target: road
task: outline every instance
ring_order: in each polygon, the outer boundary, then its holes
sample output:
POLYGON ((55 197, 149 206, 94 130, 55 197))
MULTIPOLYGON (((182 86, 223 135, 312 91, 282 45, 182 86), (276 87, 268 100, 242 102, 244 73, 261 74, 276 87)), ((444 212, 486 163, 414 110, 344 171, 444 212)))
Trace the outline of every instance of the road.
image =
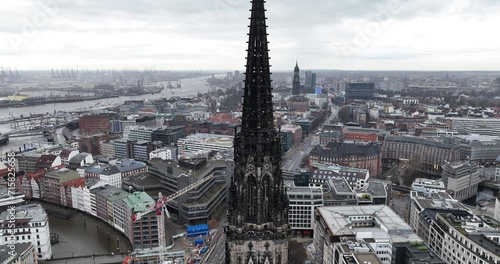
POLYGON ((208 264, 216 264, 225 263, 225 235, 221 234, 218 238, 215 245, 210 249, 209 256, 203 262, 203 263, 208 264))
POLYGON ((304 157, 310 153, 315 146, 319 144, 319 136, 315 134, 322 130, 324 125, 330 122, 330 120, 337 120, 338 114, 338 108, 332 105, 332 113, 330 117, 325 119, 325 121, 318 127, 316 131, 314 131, 308 136, 299 145, 295 146, 283 155, 283 162, 282 169, 286 171, 290 171, 295 172, 300 166, 304 157))
POLYGON ((310 135, 305 138, 303 142, 289 150, 283 157, 284 163, 282 167, 283 170, 294 171, 299 168, 305 155, 308 155, 315 146, 319 144, 319 137, 314 135, 310 135))

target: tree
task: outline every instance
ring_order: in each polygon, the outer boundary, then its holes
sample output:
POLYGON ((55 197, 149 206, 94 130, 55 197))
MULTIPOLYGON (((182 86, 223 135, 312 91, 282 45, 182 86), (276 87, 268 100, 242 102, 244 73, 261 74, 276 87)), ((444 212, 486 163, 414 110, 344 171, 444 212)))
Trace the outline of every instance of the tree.
POLYGON ((348 123, 348 122, 352 121, 352 118, 350 109, 347 107, 345 107, 341 109, 338 114, 339 116, 340 121, 344 123, 348 123))
POLYGON ((210 229, 216 229, 218 227, 218 223, 216 219, 212 219, 208 221, 208 226, 209 224, 210 229))

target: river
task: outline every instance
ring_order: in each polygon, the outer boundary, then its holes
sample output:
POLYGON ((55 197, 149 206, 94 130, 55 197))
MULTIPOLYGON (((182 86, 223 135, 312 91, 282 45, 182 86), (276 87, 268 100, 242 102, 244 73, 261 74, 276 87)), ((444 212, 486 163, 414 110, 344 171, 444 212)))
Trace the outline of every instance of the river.
MULTIPOLYGON (((137 96, 124 96, 117 98, 105 99, 89 101, 66 103, 60 103, 41 105, 16 108, 0 108, 0 117, 6 117, 10 116, 19 117, 20 115, 29 116, 30 114, 41 113, 53 113, 54 110, 59 111, 69 111, 90 106, 90 105, 101 104, 106 105, 112 103, 122 103, 128 100, 139 100, 150 99, 154 100, 162 98, 168 98, 174 96, 187 96, 196 95, 198 92, 205 93, 209 91, 209 87, 206 82, 207 76, 202 77, 185 79, 181 79, 182 89, 171 89, 165 88, 160 94, 149 94, 137 96)), ((41 92, 34 92, 39 96, 41 92)), ((28 91, 23 94, 30 94, 28 91)))
MULTIPOLYGON (((154 100, 162 98, 168 98, 174 96, 190 96, 197 95, 199 91, 202 94, 209 91, 210 87, 208 86, 206 81, 207 77, 203 77, 184 79, 181 80, 182 85, 182 89, 171 89, 165 88, 160 94, 150 94, 138 96, 124 96, 116 98, 67 103, 61 103, 14 108, 0 108, 0 117, 4 117, 11 116, 18 117, 21 115, 28 116, 31 114, 48 113, 52 113, 55 111, 69 111, 97 104, 107 105, 112 104, 121 104, 128 100, 142 100, 147 99, 154 100)), ((44 136, 33 136, 35 137, 16 138, 10 139, 9 143, 0 147, 0 153, 4 153, 13 150, 19 150, 19 147, 23 148, 36 147, 42 147, 48 143, 44 136)), ((0 133, 7 133, 11 130, 9 124, 0 125, 0 133)), ((44 95, 44 92, 32 92, 39 96, 44 95)))

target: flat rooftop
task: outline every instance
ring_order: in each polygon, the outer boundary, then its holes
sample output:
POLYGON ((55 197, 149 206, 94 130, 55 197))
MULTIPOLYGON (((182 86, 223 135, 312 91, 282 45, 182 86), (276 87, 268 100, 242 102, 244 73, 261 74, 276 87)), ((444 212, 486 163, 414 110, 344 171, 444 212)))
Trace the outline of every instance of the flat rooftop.
POLYGON ((382 263, 375 253, 354 253, 353 256, 357 261, 357 263, 363 263, 378 264, 382 264, 382 263))
POLYGON ((394 242, 415 241, 422 240, 415 234, 410 226, 398 215, 389 207, 385 205, 368 205, 366 206, 346 206, 322 207, 317 209, 327 225, 332 234, 337 236, 354 235, 358 233, 370 233, 374 234, 373 238, 380 238, 385 237, 394 242), (368 221, 374 222, 372 227, 357 227, 352 225, 358 222, 365 222, 368 221))
POLYGON ((130 175, 126 176, 122 178, 122 184, 125 185, 132 186, 135 188, 161 188, 161 183, 159 179, 151 175, 147 172, 146 173, 142 173, 130 175))
POLYGON ((215 134, 197 133, 198 134, 193 134, 186 137, 178 140, 180 146, 183 143, 195 142, 207 144, 212 144, 221 145, 229 147, 232 147, 234 138, 233 136, 219 135, 215 134))
MULTIPOLYGON (((42 222, 46 220, 47 219, 47 215, 45 211, 40 204, 27 204, 25 205, 16 206, 15 208, 16 216, 16 220, 19 220, 28 219, 31 221, 38 222, 42 222)), ((8 219, 7 214, 10 212, 5 211, 0 214, 0 219, 8 219)))
POLYGON ((216 197, 216 195, 225 189, 225 183, 216 183, 208 189, 196 202, 184 203, 185 206, 189 206, 204 205, 209 202, 216 197))
POLYGON ((387 197, 387 193, 386 188, 384 183, 375 181, 370 181, 369 183, 368 181, 368 186, 366 190, 367 193, 374 197, 387 197))

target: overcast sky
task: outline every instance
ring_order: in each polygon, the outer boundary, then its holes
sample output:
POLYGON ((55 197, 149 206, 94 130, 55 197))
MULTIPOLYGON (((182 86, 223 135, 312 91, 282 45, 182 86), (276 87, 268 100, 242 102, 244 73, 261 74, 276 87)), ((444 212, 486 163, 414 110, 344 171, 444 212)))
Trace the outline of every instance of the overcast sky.
MULTIPOLYGON (((230 70, 243 69, 247 35, 250 0, 16 0, 3 3, 0 9, 0 66, 22 69, 81 68, 152 68, 170 70, 230 70)), ((271 64, 274 70, 292 70, 297 56, 302 69, 389 70, 500 70, 500 35, 497 30, 500 23, 500 0, 271 0, 267 2, 271 64)))

